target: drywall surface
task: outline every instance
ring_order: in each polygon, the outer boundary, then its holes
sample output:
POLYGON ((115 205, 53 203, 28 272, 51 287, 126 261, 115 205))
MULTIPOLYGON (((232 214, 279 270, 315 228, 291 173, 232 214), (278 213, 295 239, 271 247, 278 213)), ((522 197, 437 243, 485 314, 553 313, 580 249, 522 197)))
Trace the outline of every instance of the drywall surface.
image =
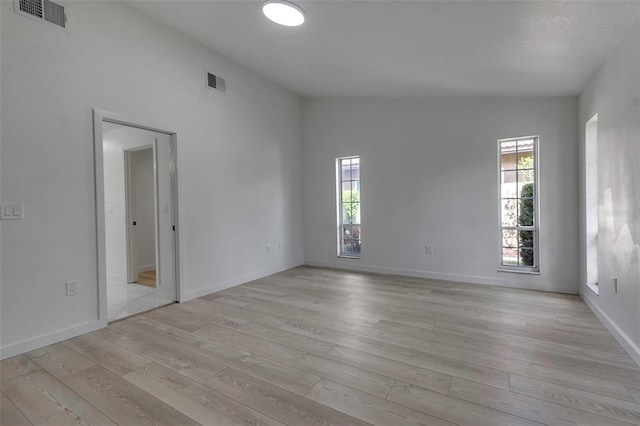
POLYGON ((303 145, 305 262, 312 264, 571 293, 578 292, 578 226, 576 98, 487 99, 483 98, 381 99, 328 99, 306 99, 303 104, 303 145), (498 272, 500 243, 498 208, 498 168, 497 139, 529 135, 540 135, 540 275, 498 272), (335 158, 350 155, 361 156, 362 258, 357 260, 336 257, 336 185, 335 158), (434 254, 428 257, 424 251, 427 245, 434 246, 434 254))
MULTIPOLYGON (((2 92, 2 65, 0 59, 0 167, 2 163, 1 156, 2 158, 2 124, 1 120, 2 114, 2 104, 1 100, 2 92)), ((2 244, 0 244, 0 309, 2 305, 2 298, 3 294, 2 287, 2 263, 1 261, 2 257, 1 252, 2 248, 2 244)), ((0 172, 0 201, 5 200, 2 196, 2 186, 1 182, 2 178, 2 174, 0 172)), ((2 49, 1 30, 0 33, 0 58, 2 58, 2 49)), ((2 221, 0 221, 0 242, 2 239, 2 221)), ((3 9, 4 8, 0 7, 0 24, 2 21, 3 9)), ((1 330, 1 315, 0 317, 0 332, 1 330)))
MULTIPOLYGON (((598 114, 598 268, 599 297, 586 286, 585 237, 585 217, 583 212, 580 245, 582 255, 581 280, 581 295, 640 364, 640 105, 640 21, 625 40, 596 73, 580 97, 580 111, 579 115, 581 158, 584 162, 585 124, 594 114, 598 114), (612 281, 613 276, 617 278, 618 290, 616 294, 612 281)), ((584 173, 581 177, 582 192, 581 206, 585 206, 584 191, 584 173)))
POLYGON ((100 327, 98 308, 95 192, 92 108, 109 111, 137 123, 169 130, 177 134, 181 299, 185 300, 303 263, 300 162, 300 103, 296 96, 119 2, 66 2, 71 28, 66 32, 13 13, 13 2, 0 2, 2 9, 0 28, 2 59, 1 178, 3 199, 25 203, 25 220, 2 224, 2 248, 1 357, 5 357, 100 327), (205 87, 205 68, 227 79, 226 95, 205 87), (79 295, 65 297, 65 281, 79 280, 79 295), (267 254, 266 243, 276 248, 267 254))

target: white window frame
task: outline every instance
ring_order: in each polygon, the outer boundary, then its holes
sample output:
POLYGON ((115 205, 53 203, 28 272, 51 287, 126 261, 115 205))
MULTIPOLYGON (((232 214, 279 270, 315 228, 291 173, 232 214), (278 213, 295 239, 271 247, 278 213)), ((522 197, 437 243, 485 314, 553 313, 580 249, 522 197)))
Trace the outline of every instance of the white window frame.
POLYGON ((585 242, 585 250, 586 282, 587 287, 597 295, 599 295, 598 278, 598 206, 599 202, 598 195, 598 115, 597 113, 589 119, 585 125, 585 147, 584 172, 585 226, 584 230, 585 242))
MULTIPOLYGON (((343 241, 343 234, 342 230, 343 220, 342 211, 343 213, 342 202, 342 171, 341 164, 342 160, 356 159, 360 160, 358 165, 360 194, 361 194, 362 161, 359 155, 352 155, 350 156, 340 157, 336 158, 336 190, 337 234, 337 256, 342 258, 359 259, 361 258, 362 248, 360 253, 342 253, 343 241)), ((362 217, 359 224, 355 224, 360 226, 360 230, 362 230, 362 217)), ((362 215, 362 209, 361 198, 360 201, 360 215, 362 215)))
POLYGON ((539 162, 540 149, 539 148, 539 135, 501 139, 497 141, 497 145, 498 165, 497 169, 498 181, 498 214, 499 236, 499 264, 498 271, 533 274, 540 274, 540 254, 539 246, 540 224, 540 185, 539 162), (534 226, 503 226, 502 221, 502 158, 501 145, 505 142, 515 142, 533 139, 534 169, 534 226), (503 230, 528 231, 533 231, 534 239, 534 245, 533 249, 534 257, 534 266, 503 265, 503 230))

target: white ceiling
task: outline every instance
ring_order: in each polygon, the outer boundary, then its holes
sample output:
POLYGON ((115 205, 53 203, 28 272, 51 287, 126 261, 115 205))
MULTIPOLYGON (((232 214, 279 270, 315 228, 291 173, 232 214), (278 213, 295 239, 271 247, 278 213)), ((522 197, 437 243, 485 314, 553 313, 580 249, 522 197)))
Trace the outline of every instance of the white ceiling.
MULTIPOLYGON (((132 6, 300 95, 317 96, 528 96, 575 95, 581 91, 589 78, 630 29, 632 25, 640 25, 640 1, 575 1, 553 2, 531 1, 380 1, 300 0, 296 3, 305 10, 307 19, 303 26, 295 28, 282 27, 267 20, 261 13, 261 1, 128 1, 132 6)), ((234 76, 224 76, 231 85, 234 76)))

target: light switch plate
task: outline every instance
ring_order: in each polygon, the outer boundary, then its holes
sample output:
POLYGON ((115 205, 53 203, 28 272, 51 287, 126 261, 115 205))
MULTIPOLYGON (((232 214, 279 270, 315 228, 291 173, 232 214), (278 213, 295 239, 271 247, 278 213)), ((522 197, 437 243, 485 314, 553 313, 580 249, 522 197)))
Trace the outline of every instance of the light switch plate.
POLYGON ((0 203, 0 220, 17 220, 24 219, 24 211, 23 204, 19 203, 0 203))

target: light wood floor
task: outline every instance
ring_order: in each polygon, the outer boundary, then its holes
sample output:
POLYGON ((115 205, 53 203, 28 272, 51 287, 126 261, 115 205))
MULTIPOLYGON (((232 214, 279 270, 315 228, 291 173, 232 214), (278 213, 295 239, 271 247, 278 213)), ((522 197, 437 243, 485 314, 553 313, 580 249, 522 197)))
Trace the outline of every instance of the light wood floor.
POLYGON ((146 286, 151 287, 156 287, 156 271, 154 270, 150 270, 152 271, 139 272, 137 278, 137 284, 146 286))
POLYGON ((182 304, 177 304, 116 323, 105 329, 2 361, 2 425, 23 424, 60 425, 66 424, 253 425, 496 425, 589 425, 598 426, 640 424, 640 370, 578 297, 565 295, 302 267, 182 304))

